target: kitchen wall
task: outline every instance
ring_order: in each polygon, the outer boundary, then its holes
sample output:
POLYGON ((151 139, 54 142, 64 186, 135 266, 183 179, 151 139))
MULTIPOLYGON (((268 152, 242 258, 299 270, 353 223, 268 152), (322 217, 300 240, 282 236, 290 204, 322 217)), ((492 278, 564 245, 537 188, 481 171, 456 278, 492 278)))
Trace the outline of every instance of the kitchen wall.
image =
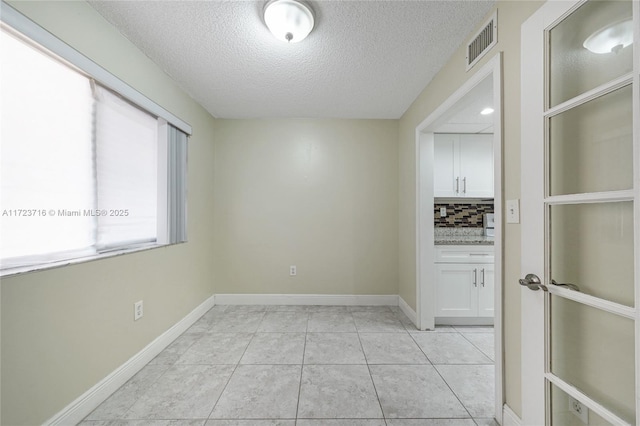
POLYGON ((208 113, 177 87, 176 83, 84 2, 66 1, 11 1, 11 5, 54 34, 193 126, 193 135, 189 143, 189 243, 6 278, 1 281, 2 385, 2 425, 30 425, 41 424, 122 364, 199 305, 214 293, 214 273, 211 258, 213 251, 213 170, 215 121, 208 113), (144 299, 145 316, 133 323, 133 302, 144 299))
POLYGON ((447 203, 436 201, 434 204, 434 226, 437 228, 482 228, 484 225, 484 215, 490 213, 494 213, 494 207, 493 203, 478 203, 474 202, 468 203, 447 203), (446 209, 446 217, 441 217, 440 215, 442 207, 446 209))
MULTIPOLYGON (((400 198, 399 225, 399 294, 411 307, 415 307, 416 289, 416 217, 416 169, 415 128, 420 123, 452 94, 476 71, 499 52, 503 52, 503 153, 504 199, 520 199, 520 25, 544 3, 535 1, 498 1, 498 44, 469 72, 465 72, 465 48, 461 46, 420 95, 401 119, 399 133, 399 194, 400 198)), ((503 315, 505 350, 505 395, 507 404, 519 415, 522 407, 521 401, 520 300, 520 287, 516 284, 520 274, 520 226, 516 224, 504 224, 504 295, 503 315)), ((469 29, 470 35, 475 30, 469 29)))
POLYGON ((217 128, 215 143, 214 184, 217 201, 213 213, 215 238, 213 259, 218 293, 367 294, 397 294, 398 199, 397 120, 328 120, 282 119, 278 120, 222 120, 217 128), (289 277, 289 265, 297 265, 297 277, 289 277))

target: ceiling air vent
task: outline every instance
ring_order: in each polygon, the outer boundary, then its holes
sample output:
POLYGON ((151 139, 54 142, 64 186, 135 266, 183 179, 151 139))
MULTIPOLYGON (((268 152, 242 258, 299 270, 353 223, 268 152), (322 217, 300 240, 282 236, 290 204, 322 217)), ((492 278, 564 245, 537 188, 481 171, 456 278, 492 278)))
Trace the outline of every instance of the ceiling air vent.
POLYGON ((495 12, 480 30, 467 45, 466 60, 466 69, 467 71, 473 67, 497 42, 497 12, 495 12))

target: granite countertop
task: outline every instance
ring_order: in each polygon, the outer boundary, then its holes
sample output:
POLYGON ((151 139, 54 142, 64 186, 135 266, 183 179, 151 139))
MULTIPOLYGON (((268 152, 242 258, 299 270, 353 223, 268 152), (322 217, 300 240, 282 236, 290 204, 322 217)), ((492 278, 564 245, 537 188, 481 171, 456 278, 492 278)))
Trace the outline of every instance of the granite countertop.
POLYGON ((437 226, 434 230, 434 245, 494 245, 494 237, 490 237, 484 236, 484 232, 483 228, 439 228, 437 226))

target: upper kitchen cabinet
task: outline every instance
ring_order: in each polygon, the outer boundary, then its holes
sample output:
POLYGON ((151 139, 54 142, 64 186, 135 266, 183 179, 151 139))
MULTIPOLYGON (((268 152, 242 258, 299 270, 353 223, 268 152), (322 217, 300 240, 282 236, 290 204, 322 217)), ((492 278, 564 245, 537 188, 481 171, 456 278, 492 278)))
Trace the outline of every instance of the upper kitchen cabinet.
POLYGON ((463 197, 472 198, 494 198, 493 143, 493 134, 434 134, 434 196, 449 198, 463 197))

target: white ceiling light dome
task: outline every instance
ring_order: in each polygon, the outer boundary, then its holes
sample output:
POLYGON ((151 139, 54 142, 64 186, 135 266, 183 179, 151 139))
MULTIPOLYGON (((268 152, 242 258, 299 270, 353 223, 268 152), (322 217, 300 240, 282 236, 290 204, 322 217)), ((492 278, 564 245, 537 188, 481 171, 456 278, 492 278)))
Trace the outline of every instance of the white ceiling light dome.
POLYGON ((264 20, 267 26, 274 36, 280 40, 287 42, 299 42, 308 36, 314 26, 314 15, 312 9, 306 4, 296 0, 271 0, 266 5, 264 11, 264 20))
POLYGON ((583 46, 590 51, 597 54, 604 54, 612 52, 616 53, 633 43, 633 22, 631 17, 606 26, 595 32, 584 41, 583 46))

